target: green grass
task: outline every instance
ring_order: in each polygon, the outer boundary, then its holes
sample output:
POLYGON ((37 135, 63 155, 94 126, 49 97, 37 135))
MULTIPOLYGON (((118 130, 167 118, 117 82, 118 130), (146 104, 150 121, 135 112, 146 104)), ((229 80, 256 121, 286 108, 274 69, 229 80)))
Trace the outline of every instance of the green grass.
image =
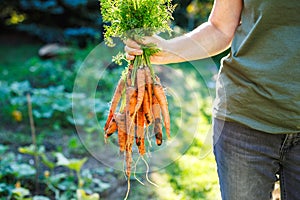
POLYGON ((38 54, 38 50, 41 46, 40 44, 26 43, 24 44, 13 45, 7 44, 1 44, 0 47, 0 80, 4 80, 10 82, 21 80, 23 80, 30 73, 30 69, 26 68, 24 68, 24 63, 26 63, 29 59, 38 54))

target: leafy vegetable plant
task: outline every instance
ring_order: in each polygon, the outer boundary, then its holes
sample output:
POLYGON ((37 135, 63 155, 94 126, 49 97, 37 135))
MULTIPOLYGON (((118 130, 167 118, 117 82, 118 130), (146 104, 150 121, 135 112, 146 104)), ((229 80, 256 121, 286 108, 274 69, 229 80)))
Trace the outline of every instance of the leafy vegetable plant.
POLYGON ((171 18, 172 20, 172 13, 174 10, 175 6, 171 5, 171 0, 100 0, 102 16, 105 23, 109 23, 104 26, 105 30, 105 41, 108 46, 114 46, 114 41, 113 43, 112 37, 119 37, 122 39, 132 38, 133 39, 142 39, 143 36, 150 36, 158 32, 171 31, 168 23, 171 18))

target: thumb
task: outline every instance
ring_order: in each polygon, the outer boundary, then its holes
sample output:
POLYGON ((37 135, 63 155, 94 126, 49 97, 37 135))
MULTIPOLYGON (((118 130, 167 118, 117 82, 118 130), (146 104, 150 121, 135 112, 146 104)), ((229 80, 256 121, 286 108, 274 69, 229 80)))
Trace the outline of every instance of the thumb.
POLYGON ((154 44, 155 46, 160 47, 161 43, 163 39, 163 38, 160 37, 156 35, 152 35, 154 36, 147 36, 143 37, 142 42, 141 40, 141 44, 146 45, 144 46, 152 45, 154 44))

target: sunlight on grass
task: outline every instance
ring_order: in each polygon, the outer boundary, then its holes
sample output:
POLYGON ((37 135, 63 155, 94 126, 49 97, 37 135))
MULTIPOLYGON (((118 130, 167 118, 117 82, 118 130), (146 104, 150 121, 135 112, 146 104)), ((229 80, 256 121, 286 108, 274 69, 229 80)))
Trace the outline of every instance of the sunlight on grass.
MULTIPOLYGON (((209 80, 209 74, 201 80, 199 80, 199 75, 195 76, 195 73, 189 71, 186 66, 182 67, 184 76, 187 84, 191 92, 187 93, 183 98, 184 99, 183 104, 180 105, 181 113, 177 114, 174 112, 176 109, 171 108, 173 117, 175 116, 173 121, 175 125, 179 127, 179 136, 175 135, 178 137, 182 147, 186 147, 188 145, 188 149, 184 152, 182 156, 164 169, 154 173, 152 175, 153 180, 158 183, 159 187, 156 192, 160 200, 186 200, 190 199, 205 200, 219 200, 220 196, 216 165, 212 151, 211 115, 213 97, 210 96, 206 83, 202 80, 209 80), (191 141, 191 137, 194 137, 191 144, 185 144, 191 141), (195 133, 195 122, 197 128, 195 133)), ((170 155, 177 155, 181 150, 179 145, 178 152, 171 151, 170 155)), ((172 102, 172 98, 169 106, 176 108, 176 102, 172 102)))

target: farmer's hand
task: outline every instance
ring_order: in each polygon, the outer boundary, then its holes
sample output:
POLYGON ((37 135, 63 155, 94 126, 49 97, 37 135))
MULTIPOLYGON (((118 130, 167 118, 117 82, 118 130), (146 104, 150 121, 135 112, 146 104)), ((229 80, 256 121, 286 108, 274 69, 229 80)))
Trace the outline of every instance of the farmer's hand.
POLYGON ((125 41, 124 40, 125 46, 126 57, 129 61, 134 59, 136 55, 142 55, 143 53, 142 48, 141 50, 141 45, 152 45, 154 44, 160 51, 151 56, 150 59, 151 63, 156 64, 165 64, 170 63, 170 58, 173 57, 171 52, 167 50, 168 44, 168 40, 166 40, 158 36, 154 36, 150 37, 144 37, 143 41, 139 43, 135 41, 129 39, 125 41))

